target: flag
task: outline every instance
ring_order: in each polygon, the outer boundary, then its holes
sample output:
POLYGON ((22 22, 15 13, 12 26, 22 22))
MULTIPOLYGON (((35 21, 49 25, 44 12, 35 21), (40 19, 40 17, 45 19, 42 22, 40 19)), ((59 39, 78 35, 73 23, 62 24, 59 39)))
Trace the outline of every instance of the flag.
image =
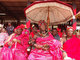
POLYGON ((27 29, 31 28, 30 27, 30 19, 26 24, 27 29))
POLYGON ((76 29, 76 27, 77 23, 75 18, 76 12, 76 6, 74 2, 73 5, 73 10, 74 14, 73 19, 73 27, 75 31, 76 29))

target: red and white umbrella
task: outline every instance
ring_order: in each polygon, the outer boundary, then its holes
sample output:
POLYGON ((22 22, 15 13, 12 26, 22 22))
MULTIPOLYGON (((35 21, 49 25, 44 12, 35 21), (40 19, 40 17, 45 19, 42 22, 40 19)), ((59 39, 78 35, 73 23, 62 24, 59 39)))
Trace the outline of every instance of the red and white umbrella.
POLYGON ((38 23, 39 20, 44 20, 50 24, 53 25, 57 24, 61 24, 65 23, 70 20, 71 16, 72 18, 73 16, 74 15, 72 6, 69 5, 63 2, 59 1, 38 1, 40 2, 35 2, 31 4, 31 5, 26 8, 25 9, 25 14, 28 19, 35 23, 38 23))

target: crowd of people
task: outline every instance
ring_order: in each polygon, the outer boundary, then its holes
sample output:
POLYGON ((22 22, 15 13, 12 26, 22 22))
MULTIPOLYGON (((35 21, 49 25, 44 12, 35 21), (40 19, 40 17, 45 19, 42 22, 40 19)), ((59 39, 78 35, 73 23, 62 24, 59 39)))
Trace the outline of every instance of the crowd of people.
POLYGON ((0 28, 0 60, 78 60, 80 59, 79 55, 80 57, 80 47, 79 49, 80 44, 80 40, 79 36, 80 37, 78 33, 73 34, 74 32, 74 28, 72 27, 67 27, 65 31, 64 29, 61 33, 61 29, 57 28, 53 28, 50 32, 47 27, 47 23, 43 20, 40 20, 38 24, 39 25, 32 24, 32 26, 31 24, 29 28, 25 27, 26 26, 22 24, 18 26, 15 29, 9 22, 8 26, 9 24, 8 28, 7 26, 5 30, 2 25, 0 28))

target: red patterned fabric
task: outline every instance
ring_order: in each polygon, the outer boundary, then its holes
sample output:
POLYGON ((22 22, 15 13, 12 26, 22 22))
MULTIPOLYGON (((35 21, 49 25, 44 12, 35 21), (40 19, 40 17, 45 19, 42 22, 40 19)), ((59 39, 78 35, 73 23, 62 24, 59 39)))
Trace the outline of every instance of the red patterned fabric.
POLYGON ((79 49, 80 45, 80 40, 74 36, 72 38, 68 40, 64 43, 63 48, 67 53, 69 57, 74 58, 76 60, 80 60, 80 47, 79 49))

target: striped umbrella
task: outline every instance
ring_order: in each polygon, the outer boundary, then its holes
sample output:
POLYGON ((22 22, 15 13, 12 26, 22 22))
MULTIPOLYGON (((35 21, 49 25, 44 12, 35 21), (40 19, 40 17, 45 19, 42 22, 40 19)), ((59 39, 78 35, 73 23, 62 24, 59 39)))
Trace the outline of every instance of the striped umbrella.
POLYGON ((69 5, 63 2, 56 0, 52 1, 41 1, 37 2, 39 1, 33 3, 29 6, 26 8, 25 9, 25 15, 31 22, 38 23, 38 21, 43 20, 45 20, 48 24, 49 26, 49 24, 54 25, 61 24, 65 23, 70 20, 70 19, 74 14, 73 15, 73 10, 72 6, 69 5))

